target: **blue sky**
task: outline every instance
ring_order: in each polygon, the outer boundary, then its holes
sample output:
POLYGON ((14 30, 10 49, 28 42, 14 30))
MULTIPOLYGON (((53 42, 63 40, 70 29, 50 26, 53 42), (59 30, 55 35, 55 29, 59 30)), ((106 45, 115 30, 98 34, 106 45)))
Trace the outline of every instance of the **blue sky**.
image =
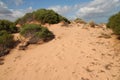
POLYGON ((14 21, 18 18, 23 16, 26 13, 31 12, 40 8, 52 9, 62 15, 68 18, 69 19, 74 19, 78 17, 83 19, 87 21, 94 20, 94 21, 99 23, 103 22, 107 22, 108 18, 112 15, 120 11, 120 0, 0 0, 0 19, 7 19, 13 21, 14 21))
POLYGON ((7 4, 7 6, 14 9, 18 9, 23 8, 24 9, 30 6, 32 6, 34 9, 39 8, 47 8, 51 6, 61 5, 62 6, 67 5, 72 6, 70 5, 74 5, 78 3, 82 3, 90 1, 91 0, 73 0, 75 1, 71 0, 31 0, 27 1, 29 0, 0 0, 7 4), (16 3, 18 1, 17 5, 16 3))

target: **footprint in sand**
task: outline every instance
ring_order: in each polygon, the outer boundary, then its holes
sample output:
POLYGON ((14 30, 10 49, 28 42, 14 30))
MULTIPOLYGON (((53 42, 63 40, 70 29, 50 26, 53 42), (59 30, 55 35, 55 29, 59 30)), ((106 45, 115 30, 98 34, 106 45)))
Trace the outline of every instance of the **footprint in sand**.
POLYGON ((0 58, 0 65, 3 65, 4 64, 3 60, 4 62, 4 58, 0 58))
POLYGON ((0 60, 0 65, 3 65, 5 63, 1 61, 0 60))
POLYGON ((90 80, 90 79, 82 77, 81 76, 81 80, 90 80))
POLYGON ((64 56, 60 53, 62 52, 58 53, 57 52, 56 56, 59 60, 63 60, 64 58, 64 56))

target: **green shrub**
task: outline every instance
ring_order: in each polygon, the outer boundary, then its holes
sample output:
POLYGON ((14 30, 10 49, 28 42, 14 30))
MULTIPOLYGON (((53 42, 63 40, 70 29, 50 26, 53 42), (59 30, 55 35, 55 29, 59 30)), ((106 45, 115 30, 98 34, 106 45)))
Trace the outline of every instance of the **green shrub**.
POLYGON ((24 25, 23 25, 20 31, 20 34, 27 38, 33 36, 34 36, 35 33, 41 30, 41 27, 37 26, 39 25, 33 24, 26 24, 24 25))
POLYGON ((15 42, 12 35, 8 33, 4 30, 2 31, 0 31, 0 57, 9 53, 10 49, 14 47, 15 42))
POLYGON ((20 23, 18 24, 22 25, 26 23, 34 20, 34 18, 33 13, 26 13, 22 18, 18 18, 15 22, 15 24, 16 24, 20 23))
POLYGON ((35 35, 39 37, 40 38, 47 38, 53 35, 47 28, 43 27, 42 29, 41 27, 41 31, 36 33, 35 35))
POLYGON ((0 45, 4 48, 12 48, 13 46, 14 41, 13 36, 5 31, 0 31, 0 45))
POLYGON ((55 24, 60 22, 63 21, 70 23, 65 17, 63 17, 57 13, 52 10, 40 9, 31 13, 27 13, 26 15, 21 18, 18 19, 18 21, 17 19, 15 23, 17 24, 17 23, 22 25, 28 22, 36 20, 37 21, 41 22, 43 24, 47 23, 51 24, 55 24))
POLYGON ((5 30, 10 33, 14 33, 17 32, 17 28, 14 23, 7 20, 0 20, 0 31, 3 30, 5 30))
POLYGON ((25 24, 20 31, 20 34, 26 38, 31 38, 29 39, 33 41, 30 43, 34 42, 32 43, 36 43, 40 40, 44 40, 44 41, 52 39, 54 37, 53 33, 46 28, 36 24, 25 24))
POLYGON ((120 35, 120 12, 110 17, 108 23, 107 22, 107 27, 112 29, 115 34, 120 35))
POLYGON ((35 15, 35 19, 36 19, 42 23, 43 24, 47 23, 52 24, 59 23, 61 21, 70 22, 64 17, 63 17, 57 13, 52 10, 40 9, 32 13, 35 15))

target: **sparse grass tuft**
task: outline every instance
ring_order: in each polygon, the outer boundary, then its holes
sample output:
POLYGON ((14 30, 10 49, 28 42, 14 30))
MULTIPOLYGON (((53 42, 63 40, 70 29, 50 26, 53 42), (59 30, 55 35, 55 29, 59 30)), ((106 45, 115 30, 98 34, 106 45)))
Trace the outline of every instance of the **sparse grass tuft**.
POLYGON ((91 21, 88 23, 90 27, 95 28, 96 25, 94 21, 91 21))
POLYGON ((86 24, 87 23, 83 20, 79 18, 78 18, 74 20, 76 23, 86 24))

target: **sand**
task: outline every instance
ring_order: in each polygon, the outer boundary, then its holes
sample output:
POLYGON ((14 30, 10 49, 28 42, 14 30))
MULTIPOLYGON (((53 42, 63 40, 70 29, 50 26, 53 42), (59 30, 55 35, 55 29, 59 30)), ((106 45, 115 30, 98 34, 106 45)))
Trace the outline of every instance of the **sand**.
POLYGON ((120 56, 116 53, 119 52, 115 50, 115 41, 114 37, 108 39, 99 37, 103 33, 108 32, 102 28, 84 28, 82 27, 83 25, 72 24, 68 27, 62 26, 61 28, 61 24, 56 24, 54 25, 49 25, 49 29, 54 33, 56 37, 52 41, 39 45, 30 45, 27 50, 21 51, 23 50, 18 50, 18 48, 13 49, 9 55, 5 56, 4 64, 0 66, 0 80, 120 80, 120 56))

